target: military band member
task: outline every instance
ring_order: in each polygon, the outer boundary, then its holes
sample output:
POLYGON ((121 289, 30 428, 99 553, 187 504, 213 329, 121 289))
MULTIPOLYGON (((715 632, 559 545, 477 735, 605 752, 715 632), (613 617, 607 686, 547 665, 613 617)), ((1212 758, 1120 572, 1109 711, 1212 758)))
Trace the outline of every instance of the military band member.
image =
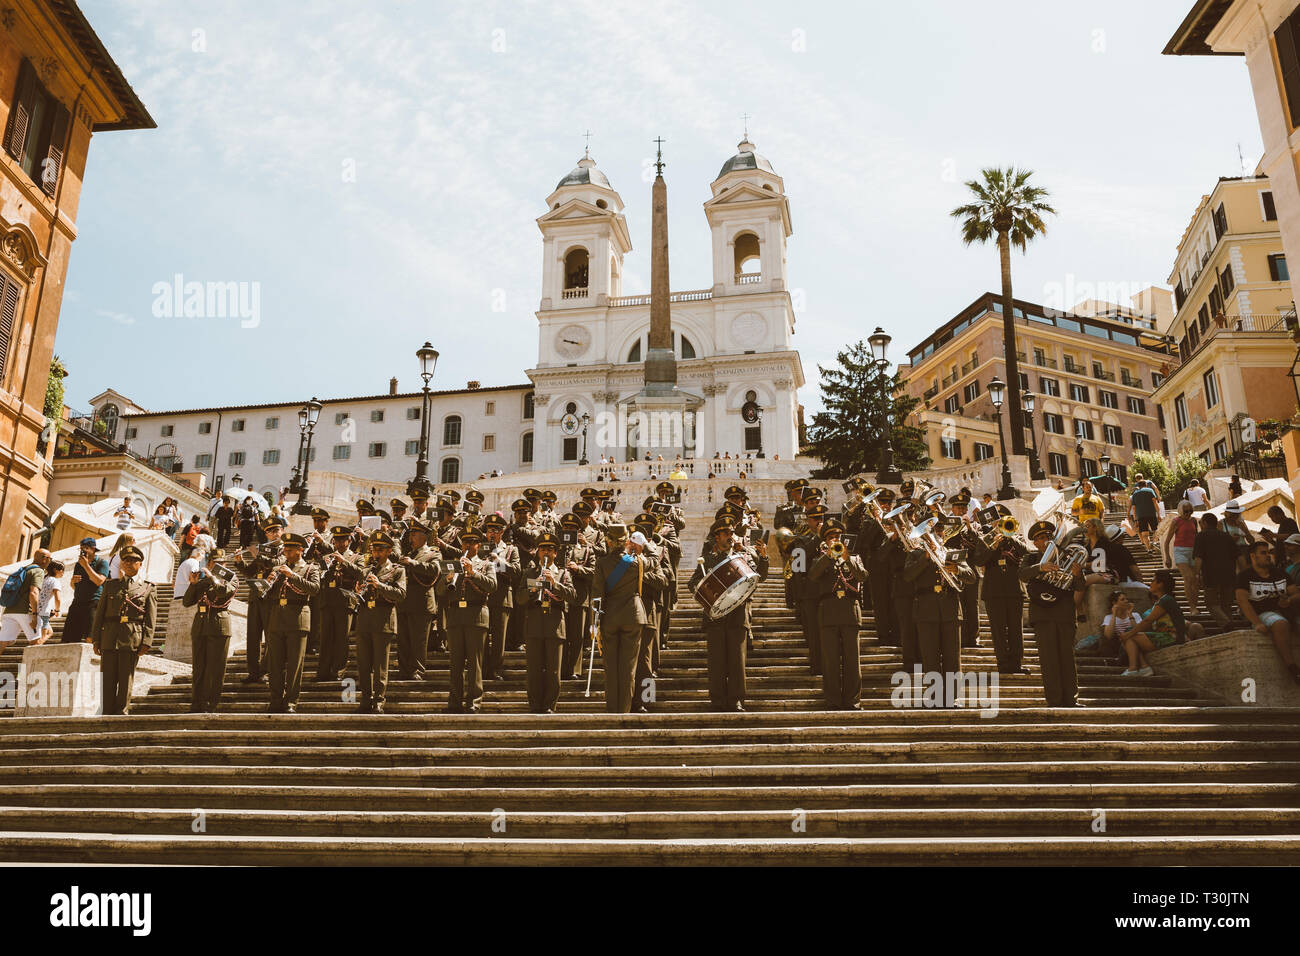
POLYGON ((580 534, 584 542, 600 551, 604 551, 605 543, 603 532, 603 526, 597 523, 596 514, 594 507, 591 502, 584 499, 574 504, 572 513, 578 517, 582 523, 580 534))
POLYGON ((571 572, 557 563, 559 544, 555 535, 544 531, 537 540, 536 556, 522 572, 525 584, 524 617, 527 669, 527 689, 529 708, 531 713, 554 713, 560 692, 561 668, 565 645, 571 640, 581 641, 577 635, 569 635, 566 628, 566 608, 577 599, 571 572))
POLYGON ((795 599, 802 634, 808 651, 810 666, 814 676, 821 676, 823 672, 821 653, 820 625, 818 619, 820 596, 818 589, 809 579, 809 571, 821 547, 820 529, 827 514, 825 505, 817 504, 806 509, 806 523, 797 533, 789 548, 789 568, 792 595, 795 599))
MULTIPOLYGON (((746 698, 746 659, 747 641, 751 627, 751 598, 723 616, 712 619, 705 616, 706 647, 710 706, 714 711, 743 711, 746 698)), ((696 590, 710 568, 715 567, 729 555, 739 555, 763 579, 770 569, 766 546, 761 540, 752 548, 734 535, 735 524, 724 517, 716 520, 710 529, 712 542, 703 554, 688 584, 689 590, 696 590)))
POLYGON ((407 517, 416 519, 427 525, 434 519, 434 515, 428 510, 429 498, 427 491, 421 488, 411 491, 411 507, 407 517))
POLYGON ((440 578, 437 591, 439 602, 446 615, 450 661, 450 686, 448 712, 461 714, 467 708, 472 713, 480 713, 483 694, 482 668, 484 645, 489 623, 488 597, 497 589, 497 580, 491 564, 478 555, 483 533, 471 529, 460 536, 466 551, 460 556, 458 565, 440 578))
POLYGON ((609 524, 605 530, 608 551, 597 561, 592 584, 593 598, 603 601, 600 625, 604 664, 606 708, 611 713, 629 713, 632 705, 636 667, 642 629, 647 619, 642 592, 647 559, 643 556, 632 552, 626 526, 621 524, 609 524))
POLYGON ((105 581, 92 623, 91 638, 94 650, 101 656, 102 714, 107 715, 122 715, 127 713, 132 692, 134 673, 139 656, 152 646, 156 620, 156 598, 154 586, 139 576, 144 553, 132 544, 118 551, 120 577, 105 581))
POLYGON ((215 574, 225 557, 224 551, 216 550, 209 556, 206 568, 197 579, 190 581, 183 599, 184 607, 198 607, 191 626, 192 692, 191 712, 208 713, 216 711, 222 692, 232 630, 228 608, 236 593, 233 572, 227 571, 228 579, 215 574))
POLYGON ((1060 568, 1054 563, 1040 564, 1044 552, 1056 533, 1056 527, 1051 521, 1039 520, 1030 527, 1029 537, 1036 549, 1025 554, 1019 569, 1020 580, 1026 583, 1029 602, 1029 619, 1038 649, 1042 681, 1047 705, 1054 707, 1078 706, 1078 689, 1074 646, 1076 629, 1073 592, 1082 586, 1083 567, 1076 567, 1072 585, 1067 587, 1049 580, 1043 576, 1044 572, 1057 572, 1060 568))
POLYGON ((407 549, 395 561, 406 571, 406 595, 397 610, 397 652, 399 677, 404 680, 424 680, 430 629, 438 607, 434 587, 439 574, 439 552, 427 545, 429 527, 418 519, 407 519, 407 549))
POLYGON ((910 551, 905 561, 904 576, 912 581, 915 590, 912 615, 918 638, 921 664, 926 673, 938 672, 944 676, 944 706, 951 706, 956 702, 948 691, 956 689, 946 675, 960 673, 961 665, 960 657, 961 589, 969 584, 972 574, 966 564, 947 563, 943 569, 957 581, 956 589, 946 582, 937 564, 923 548, 910 551))
POLYGON ((647 703, 656 698, 653 690, 654 674, 653 666, 654 646, 658 637, 660 617, 666 606, 668 584, 675 579, 667 565, 668 557, 666 549, 651 541, 655 519, 647 514, 641 514, 629 541, 629 551, 644 558, 645 570, 642 580, 646 621, 642 627, 634 677, 632 713, 648 713, 647 703))
MULTIPOLYGON (((322 508, 314 507, 310 510, 314 530, 307 536, 308 546, 304 553, 304 559, 320 568, 325 557, 332 549, 332 545, 328 532, 329 512, 322 508)), ((307 647, 307 654, 319 654, 323 611, 321 605, 321 596, 318 592, 310 602, 310 611, 311 627, 307 647)))
POLYGON ((349 635, 359 600, 353 586, 354 578, 361 576, 356 567, 362 558, 351 549, 352 529, 342 525, 335 525, 330 531, 333 550, 321 561, 319 601, 321 612, 321 643, 317 663, 316 682, 342 681, 350 654, 349 635))
POLYGON ((510 618, 517 612, 521 617, 515 629, 522 632, 526 610, 522 605, 516 612, 516 596, 522 599, 524 587, 520 552, 515 546, 501 539, 507 525, 503 517, 493 514, 484 519, 483 528, 486 539, 483 549, 485 559, 491 562, 497 578, 497 587, 488 600, 489 628, 483 670, 483 680, 505 681, 502 669, 510 618))
POLYGON ((833 553, 836 547, 843 548, 841 537, 845 527, 837 520, 829 518, 821 528, 823 547, 813 562, 809 575, 810 586, 818 595, 818 614, 822 664, 824 701, 828 709, 861 709, 861 674, 859 594, 869 575, 859 557, 844 550, 839 558, 833 553))
POLYGON ((319 569, 302 558, 307 542, 303 536, 291 533, 283 536, 283 557, 272 570, 273 583, 264 600, 267 650, 270 675, 270 702, 267 713, 295 713, 297 709, 307 637, 310 630, 310 598, 319 591, 319 569))
POLYGON ((359 498, 355 504, 357 515, 357 519, 352 531, 352 537, 349 545, 352 550, 358 553, 366 553, 367 547, 366 543, 369 532, 363 526, 363 519, 376 516, 376 512, 373 504, 369 499, 359 498))
MULTIPOLYGON (((963 587, 961 598, 962 614, 961 647, 978 647, 979 622, 980 578, 978 570, 971 567, 972 577, 963 587)), ((971 533, 975 528, 969 513, 971 494, 968 488, 962 488, 959 492, 948 499, 950 514, 961 520, 961 529, 971 533)), ((959 546, 968 548, 977 535, 973 533, 962 534, 959 546)))
MULTIPOLYGON (((246 649, 246 658, 248 673, 242 683, 265 683, 267 679, 263 649, 263 643, 270 611, 268 578, 280 558, 273 555, 263 555, 261 547, 255 546, 241 553, 239 562, 241 573, 249 583, 246 649)), ((268 517, 262 523, 261 528, 266 538, 267 552, 276 551, 281 547, 281 536, 283 528, 274 518, 268 517)))
MULTIPOLYGON (((873 509, 864 504, 859 517, 857 537, 857 553, 868 573, 867 590, 869 591, 878 642, 883 646, 902 647, 896 606, 895 587, 901 565, 894 560, 892 551, 886 546, 890 538, 885 528, 873 515, 873 509)), ((873 502, 882 515, 893 508, 895 500, 894 492, 888 488, 880 488, 873 502)))
POLYGON ((585 653, 585 647, 589 639, 591 583, 598 554, 597 550, 579 535, 583 526, 581 518, 571 512, 561 518, 561 534, 570 533, 575 536, 575 543, 564 549, 564 562, 575 589, 575 597, 566 607, 564 650, 561 669, 562 680, 577 680, 578 663, 585 653))
POLYGON ((390 661, 390 649, 397 636, 397 608, 406 598, 406 570, 392 562, 393 538, 385 532, 376 530, 369 538, 370 560, 364 580, 357 582, 355 588, 359 596, 357 616, 357 644, 359 704, 357 713, 384 714, 386 688, 390 661))
MULTIPOLYGON (((999 672, 1004 675, 1025 674, 1030 673, 1023 665, 1023 643, 1022 622, 1025 599, 1024 589, 1019 576, 1020 564, 1028 550, 1014 538, 999 533, 990 547, 983 538, 976 539, 970 549, 972 562, 983 569, 982 596, 999 672)), ((1000 510, 1010 514, 1004 505, 1000 510)))

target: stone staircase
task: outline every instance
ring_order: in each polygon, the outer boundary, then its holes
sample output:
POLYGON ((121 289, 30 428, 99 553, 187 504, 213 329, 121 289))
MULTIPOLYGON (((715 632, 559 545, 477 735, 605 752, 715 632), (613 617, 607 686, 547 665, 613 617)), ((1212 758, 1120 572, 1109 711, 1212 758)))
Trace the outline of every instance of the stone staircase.
MULTIPOLYGON (((392 683, 386 716, 358 715, 340 685, 305 683, 299 715, 266 715, 266 685, 242 685, 243 657, 231 661, 221 713, 189 716, 187 682, 152 689, 124 718, 12 719, 0 725, 0 860, 12 862, 230 864, 872 864, 1251 864, 1293 862, 1300 847, 1300 712, 1284 709, 1223 708, 1166 678, 1119 678, 1120 668, 1095 658, 1080 658, 1081 708, 1044 708, 1033 638, 1026 636, 1029 677, 1001 678, 997 712, 897 708, 889 702, 898 653, 877 643, 870 618, 863 632, 864 711, 824 712, 792 613, 783 608, 781 577, 774 573, 755 597, 756 640, 750 660, 748 714, 707 713, 704 637, 695 603, 683 588, 649 715, 605 715, 598 658, 590 699, 581 682, 565 684, 556 716, 526 714, 523 652, 507 652, 504 681, 489 683, 482 715, 442 715, 448 684, 446 655, 432 655, 428 681, 392 683)), ((962 652, 967 668, 990 675, 995 669, 987 632, 980 648, 962 652)))

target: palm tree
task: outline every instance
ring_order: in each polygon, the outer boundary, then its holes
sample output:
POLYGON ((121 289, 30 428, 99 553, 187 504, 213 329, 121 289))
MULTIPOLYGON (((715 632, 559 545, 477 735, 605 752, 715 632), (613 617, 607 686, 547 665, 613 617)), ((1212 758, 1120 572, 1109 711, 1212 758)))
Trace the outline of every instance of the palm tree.
POLYGON ((1048 198, 1047 190, 1029 183, 1032 170, 986 168, 981 171, 981 180, 969 180, 965 184, 976 200, 953 210, 949 215, 961 220, 963 244, 984 243, 995 237, 1000 256, 1004 346, 1006 357, 1009 417, 1013 454, 1026 454, 1024 428, 1021 419, 1021 393, 1015 335, 1010 259, 1010 249, 1013 244, 1024 254, 1030 241, 1047 231, 1041 215, 1056 213, 1044 200, 1048 198))

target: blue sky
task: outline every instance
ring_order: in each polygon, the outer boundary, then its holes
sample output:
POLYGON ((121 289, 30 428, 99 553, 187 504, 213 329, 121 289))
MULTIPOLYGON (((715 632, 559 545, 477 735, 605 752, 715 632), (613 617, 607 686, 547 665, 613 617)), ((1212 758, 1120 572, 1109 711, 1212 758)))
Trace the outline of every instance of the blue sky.
POLYGON ((625 294, 649 290, 649 185, 642 177, 657 135, 665 137, 674 290, 710 286, 709 234, 702 209, 711 181, 740 138, 742 113, 750 113, 750 136, 784 179, 792 210, 788 276, 804 303, 794 336, 809 382, 799 396, 810 412, 819 407, 816 366, 880 324, 894 336, 894 359, 999 280, 995 248, 963 248, 948 211, 966 199, 962 182, 990 164, 1032 167, 1058 211, 1046 238, 1013 261, 1017 296, 1042 302, 1051 289, 1092 283, 1165 284, 1182 230, 1216 177, 1253 169, 1262 147, 1244 62, 1238 58, 1174 58, 1159 55, 1192 0, 1093 0, 1085 5, 1005 0, 981 2, 744 4, 567 0, 563 3, 350 2, 82 0, 82 8, 159 124, 156 131, 100 133, 92 143, 56 348, 70 370, 67 401, 76 408, 110 385, 151 409, 383 393, 394 374, 405 391, 418 385, 415 349, 427 338, 441 351, 435 387, 517 383, 536 360, 543 200, 581 155, 588 128, 593 156, 626 203, 634 250, 626 262, 625 294), (191 281, 258 284, 260 319, 156 317, 155 288, 178 274, 191 281))

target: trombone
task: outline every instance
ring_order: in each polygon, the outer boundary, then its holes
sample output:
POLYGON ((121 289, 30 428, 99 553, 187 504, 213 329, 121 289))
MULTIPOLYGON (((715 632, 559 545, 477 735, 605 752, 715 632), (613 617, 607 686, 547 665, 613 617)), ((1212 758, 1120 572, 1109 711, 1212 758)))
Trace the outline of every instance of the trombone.
POLYGON ((947 570, 946 563, 947 549, 940 545, 933 539, 932 530, 938 519, 932 516, 921 521, 908 533, 908 537, 919 544, 935 564, 941 577, 948 586, 955 590, 960 591, 960 583, 956 576, 947 570))

